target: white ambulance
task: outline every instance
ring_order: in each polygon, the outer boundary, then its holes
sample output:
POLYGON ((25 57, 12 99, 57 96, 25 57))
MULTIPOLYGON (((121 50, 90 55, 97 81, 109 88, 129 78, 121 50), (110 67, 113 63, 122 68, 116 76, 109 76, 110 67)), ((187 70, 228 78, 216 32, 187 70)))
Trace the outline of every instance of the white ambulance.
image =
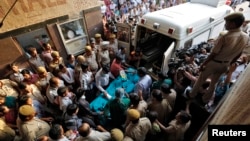
POLYGON ((184 48, 188 48, 192 46, 206 41, 211 38, 216 38, 219 34, 224 28, 224 17, 233 11, 231 7, 225 4, 227 0, 191 0, 190 2, 146 14, 141 18, 137 26, 135 36, 134 45, 137 50, 141 50, 143 55, 142 60, 145 64, 149 70, 156 61, 160 62, 159 68, 160 68, 162 72, 167 73, 169 68, 168 69, 168 65, 170 58, 174 56, 174 50, 184 48))

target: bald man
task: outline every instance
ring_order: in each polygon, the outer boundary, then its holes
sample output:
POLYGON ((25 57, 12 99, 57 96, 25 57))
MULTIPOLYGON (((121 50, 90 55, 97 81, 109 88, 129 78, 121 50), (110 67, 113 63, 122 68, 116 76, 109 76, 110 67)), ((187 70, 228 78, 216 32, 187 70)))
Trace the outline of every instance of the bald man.
POLYGON ((82 141, 86 140, 91 141, 95 141, 99 140, 108 141, 111 139, 111 136, 109 132, 100 126, 97 126, 97 130, 95 130, 91 128, 90 127, 88 123, 83 123, 78 129, 78 131, 80 135, 80 136, 76 138, 76 141, 82 141))

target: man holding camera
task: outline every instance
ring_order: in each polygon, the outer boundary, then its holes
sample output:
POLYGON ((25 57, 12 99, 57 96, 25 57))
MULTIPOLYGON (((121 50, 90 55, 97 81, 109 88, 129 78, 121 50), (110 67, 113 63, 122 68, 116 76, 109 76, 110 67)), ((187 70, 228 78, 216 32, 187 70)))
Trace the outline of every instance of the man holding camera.
POLYGON ((224 18, 226 23, 225 22, 225 27, 228 32, 218 37, 213 48, 212 49, 211 53, 205 61, 201 64, 200 68, 200 72, 198 80, 196 81, 190 94, 189 95, 190 98, 194 98, 196 97, 200 87, 205 81, 208 77, 211 79, 211 82, 208 89, 206 93, 201 96, 197 96, 202 98, 197 101, 200 101, 201 106, 202 105, 206 104, 211 98, 215 89, 215 87, 221 75, 227 71, 229 66, 234 63, 235 63, 241 54, 243 49, 249 44, 249 39, 248 35, 242 32, 240 28, 242 25, 245 19, 244 15, 241 13, 235 12, 231 14, 230 14, 224 18))

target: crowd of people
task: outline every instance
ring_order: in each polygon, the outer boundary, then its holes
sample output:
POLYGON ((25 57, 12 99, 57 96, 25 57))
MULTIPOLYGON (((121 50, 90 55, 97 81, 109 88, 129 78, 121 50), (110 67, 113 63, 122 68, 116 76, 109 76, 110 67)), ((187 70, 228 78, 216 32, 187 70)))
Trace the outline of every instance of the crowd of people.
POLYGON ((53 140, 62 141, 75 140, 77 141, 90 140, 94 141, 99 140, 139 140, 150 140, 157 137, 161 140, 167 133, 169 138, 176 138, 176 140, 184 138, 184 133, 190 125, 191 115, 184 110, 174 113, 176 94, 175 90, 171 87, 172 81, 170 79, 164 84, 165 76, 159 71, 159 80, 153 80, 144 67, 139 67, 140 57, 136 52, 130 54, 130 56, 126 56, 126 48, 118 46, 115 34, 111 34, 109 41, 104 41, 98 32, 95 36, 85 48, 85 53, 77 56, 70 55, 64 60, 58 51, 53 50, 49 43, 43 44, 43 51, 39 54, 36 48, 31 46, 27 50, 29 56, 28 60, 31 67, 22 69, 14 62, 8 65, 11 73, 8 79, 4 79, 0 81, 0 107, 1 119, 0 140, 10 141, 15 140, 27 141, 40 140, 53 140), (120 87, 115 88, 115 95, 113 98, 106 89, 112 81, 128 70, 127 68, 133 68, 140 79, 136 83, 132 93, 127 94, 124 88, 120 87), (90 103, 101 94, 109 101, 100 111, 95 111, 90 108, 90 103), (102 118, 106 118, 107 123, 101 123, 102 118))
POLYGON ((102 4, 101 8, 101 12, 103 15, 103 17, 104 39, 108 39, 109 35, 113 33, 117 34, 116 22, 117 23, 125 23, 129 24, 132 28, 131 29, 132 37, 135 30, 135 28, 140 19, 144 14, 155 11, 159 10, 186 2, 186 0, 104 0, 104 4, 102 4))
MULTIPOLYGON (((158 72, 156 81, 149 75, 147 69, 140 65, 141 53, 136 51, 131 51, 127 57, 126 48, 118 45, 117 38, 115 31, 102 35, 98 33, 92 38, 90 38, 90 43, 86 45, 84 54, 76 56, 70 54, 65 59, 61 57, 59 52, 53 49, 49 43, 43 43, 43 52, 38 52, 36 48, 31 46, 26 50, 29 55, 28 60, 31 68, 20 69, 17 63, 9 64, 11 74, 8 79, 4 79, 0 80, 0 140, 9 141, 17 140, 26 141, 82 141, 86 140, 91 141, 138 141, 165 140, 170 141, 191 140, 206 119, 203 119, 196 115, 204 116, 203 114, 196 111, 201 110, 208 115, 221 99, 246 67, 248 63, 248 57, 244 52, 246 45, 249 45, 249 36, 241 32, 240 28, 244 21, 244 16, 238 12, 225 17, 227 33, 223 33, 215 40, 210 40, 206 43, 201 43, 198 47, 183 51, 179 55, 181 62, 174 63, 169 67, 174 70, 169 71, 169 76, 165 76, 163 72, 158 72), (121 87, 115 88, 115 95, 113 98, 106 89, 112 81, 122 76, 129 68, 133 68, 140 79, 136 83, 132 93, 126 93, 125 89, 121 87), (101 95, 109 102, 103 108, 96 111, 90 108, 90 104, 94 99, 101 95), (106 117, 106 123, 99 122, 106 117), (238 34, 240 38, 235 38, 238 34)), ((118 16, 124 15, 129 4, 133 5, 127 12, 147 8, 156 10, 165 5, 171 6, 179 3, 173 3, 173 1, 142 1, 132 1, 105 1, 107 8, 103 14, 108 17, 116 14, 115 21, 123 18, 118 16), (115 12, 116 6, 110 6, 114 4, 118 5, 119 12, 115 12)))

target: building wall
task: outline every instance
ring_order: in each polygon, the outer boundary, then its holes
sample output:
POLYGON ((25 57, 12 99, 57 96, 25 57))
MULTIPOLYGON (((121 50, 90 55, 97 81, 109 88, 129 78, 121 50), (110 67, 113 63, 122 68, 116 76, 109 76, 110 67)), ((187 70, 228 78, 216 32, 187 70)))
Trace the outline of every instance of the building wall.
MULTIPOLYGON (((84 10, 94 7, 98 6, 99 4, 98 0, 18 0, 11 11, 10 12, 3 23, 3 25, 0 29, 0 33, 2 33, 10 31, 16 29, 43 22, 47 20, 66 15, 69 15, 70 18, 79 17, 81 11, 84 10)), ((1 0, 0 3, 0 19, 2 19, 13 4, 14 4, 14 0, 1 0)))
MULTIPOLYGON (((55 25, 58 23, 72 19, 81 17, 85 18, 85 14, 89 14, 93 12, 97 14, 99 13, 101 14, 99 6, 100 6, 100 2, 97 0, 18 0, 16 4, 4 21, 2 27, 0 27, 0 49, 2 50, 0 54, 0 79, 7 78, 10 72, 7 66, 11 63, 17 62, 20 68, 29 68, 27 61, 27 57, 24 51, 25 47, 30 44, 35 46, 35 47, 39 48, 36 42, 34 37, 44 34, 49 35, 54 45, 55 49, 59 51, 63 58, 66 59, 67 54, 61 40, 58 32, 55 25)), ((0 0, 0 20, 4 17, 8 10, 14 2, 16 0, 0 0)), ((99 23, 94 20, 96 26, 86 27, 86 30, 91 31, 97 31, 101 30, 101 20, 100 18, 99 23), (99 27, 95 27, 99 25, 99 27)), ((90 22, 89 23, 93 20, 89 18, 90 22)))

